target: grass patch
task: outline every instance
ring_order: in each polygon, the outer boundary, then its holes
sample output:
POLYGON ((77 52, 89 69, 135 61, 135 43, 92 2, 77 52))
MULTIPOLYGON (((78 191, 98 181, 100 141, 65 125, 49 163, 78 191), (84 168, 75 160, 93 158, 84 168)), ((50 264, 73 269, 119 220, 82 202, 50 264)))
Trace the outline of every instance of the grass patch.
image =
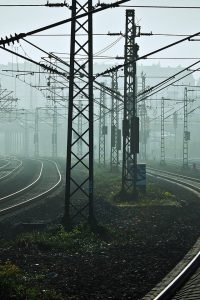
POLYGON ((37 274, 28 274, 21 270, 18 266, 14 264, 9 261, 5 263, 0 265, 0 299, 9 300, 11 299, 22 300, 26 299, 31 300, 39 300, 37 299, 46 300, 63 300, 63 297, 55 292, 55 290, 43 290, 41 291, 39 287, 41 280, 44 276, 37 274))
POLYGON ((102 169, 100 168, 96 168, 95 171, 95 195, 96 197, 105 199, 108 201, 112 201, 115 196, 120 193, 121 187, 121 174, 119 173, 113 173, 113 174, 107 171, 102 171, 102 169))
POLYGON ((138 200, 132 199, 131 194, 121 195, 121 174, 112 174, 109 172, 103 171, 97 167, 95 175, 95 188, 96 196, 110 202, 111 203, 118 206, 145 206, 154 205, 181 206, 175 195, 168 191, 162 189, 152 182, 147 184, 146 192, 139 191, 138 200))
MULTIPOLYGON (((3 244, 7 249, 18 250, 25 255, 31 251, 32 255, 37 255, 38 252, 49 253, 65 253, 76 255, 94 254, 103 251, 109 247, 108 236, 111 237, 111 231, 109 231, 103 227, 99 227, 97 232, 93 233, 88 226, 84 225, 77 226, 70 232, 65 231, 62 225, 55 225, 48 228, 43 232, 31 232, 22 234, 13 241, 7 241, 3 244)), ((44 289, 47 285, 48 280, 53 276, 51 271, 47 271, 44 267, 39 270, 40 273, 32 271, 34 270, 26 271, 22 270, 16 265, 9 261, 3 264, 0 264, 0 299, 6 300, 11 299, 22 300, 26 299, 31 300, 63 300, 62 295, 51 289, 44 289)))
POLYGON ((105 231, 102 235, 101 232, 93 233, 89 227, 85 225, 80 225, 76 227, 71 231, 67 232, 62 225, 52 227, 48 228, 45 232, 37 232, 27 233, 22 235, 18 237, 16 242, 19 247, 32 248, 36 247, 42 250, 57 250, 66 251, 74 253, 91 253, 101 251, 106 245, 106 237, 109 235, 105 231))

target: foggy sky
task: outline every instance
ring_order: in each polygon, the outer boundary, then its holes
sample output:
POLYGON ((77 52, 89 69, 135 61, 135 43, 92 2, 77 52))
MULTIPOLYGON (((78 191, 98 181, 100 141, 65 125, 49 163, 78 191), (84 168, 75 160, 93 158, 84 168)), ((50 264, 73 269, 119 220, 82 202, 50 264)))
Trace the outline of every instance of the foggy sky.
MULTIPOLYGON (((137 22, 142 28, 142 32, 188 34, 192 34, 200 31, 200 23, 199 18, 200 10, 168 9, 156 9, 136 8, 136 14, 137 22)), ((7 8, 1 7, 0 30, 0 37, 16 33, 24 32, 41 27, 66 18, 70 17, 70 10, 66 8, 48 8, 44 7, 26 8, 7 8)), ((98 33, 117 32, 125 30, 125 8, 114 8, 94 15, 94 33, 98 33)), ((69 54, 69 49, 70 41, 69 37, 29 37, 28 39, 48 51, 56 51, 69 54)), ((186 42, 173 48, 156 55, 153 57, 200 57, 200 42, 186 42)), ((156 36, 154 37, 141 37, 137 39, 140 49, 139 56, 182 38, 176 37, 162 37, 156 36)), ((127 5, 182 5, 199 6, 199 0, 175 0, 171 1, 167 0, 131 0, 127 5)), ((118 37, 94 37, 94 52, 97 52, 116 40, 118 37)), ((108 56, 123 56, 124 46, 124 39, 122 38, 115 46, 108 51, 102 54, 108 56)), ((23 42, 21 44, 20 53, 24 54, 23 50, 31 57, 39 61, 42 53, 29 47, 23 42)), ((43 0, 0 0, 0 4, 44 4, 47 2, 43 0)), ((180 60, 176 61, 170 60, 163 60, 159 63, 164 66, 175 66, 179 65, 186 66, 193 62, 192 61, 180 60)), ((70 23, 45 32, 43 33, 70 33, 70 23)), ((1 50, 0 63, 6 63, 13 60, 11 55, 1 50)), ((147 60, 140 62, 144 65, 148 65, 160 62, 157 60, 147 60)), ((100 63, 105 62, 111 64, 115 64, 119 62, 115 60, 96 60, 100 63)), ((106 0, 102 2, 110 3, 114 1, 106 0)), ((15 47, 20 47, 16 42, 15 47)), ((94 0, 95 5, 98 0, 94 0)), ((13 58, 15 63, 17 58, 13 58)), ((79 0, 84 3, 84 0, 79 0)))

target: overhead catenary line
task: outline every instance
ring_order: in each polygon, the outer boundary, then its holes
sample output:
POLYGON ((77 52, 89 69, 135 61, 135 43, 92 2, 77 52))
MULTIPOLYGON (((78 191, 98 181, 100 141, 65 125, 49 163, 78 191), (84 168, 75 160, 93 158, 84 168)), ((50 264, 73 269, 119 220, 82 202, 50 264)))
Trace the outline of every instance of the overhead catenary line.
MULTIPOLYGON (((198 64, 199 62, 200 64, 200 60, 199 60, 193 64, 190 65, 178 72, 162 81, 154 86, 147 89, 146 90, 139 93, 138 93, 137 97, 141 96, 147 93, 151 92, 155 89, 158 88, 163 85, 169 81, 173 79, 177 76, 186 71, 188 71, 188 69, 198 64)), ((196 68, 195 73, 197 70, 196 68)))
POLYGON ((72 22, 74 20, 75 20, 86 17, 89 15, 99 12, 100 12, 109 8, 114 8, 119 7, 120 4, 131 1, 129 0, 121 0, 114 3, 104 5, 100 7, 84 13, 82 14, 77 15, 74 17, 69 18, 43 27, 30 31, 26 33, 15 34, 14 36, 6 37, 5 39, 1 38, 0 41, 0 45, 4 45, 2 46, 8 45, 17 41, 18 42, 23 38, 48 30, 52 28, 57 27, 64 24, 72 22))
POLYGON ((120 7, 131 8, 149 8, 164 9, 200 9, 200 6, 168 6, 152 5, 120 5, 120 7))
MULTIPOLYGON (((52 57, 56 60, 60 62, 68 67, 70 67, 69 63, 66 62, 62 59, 57 56, 51 52, 52 53, 49 53, 36 45, 29 41, 23 38, 23 42, 24 41, 47 55, 49 56, 47 57, 52 57)), ((114 93, 119 101, 123 102, 123 98, 121 94, 119 92, 117 93, 110 88, 100 83, 95 80, 94 79, 94 83, 99 86, 102 87, 104 87, 106 91, 106 95, 107 94, 111 96, 111 93, 114 93)), ((79 72, 80 78, 81 81, 85 82, 83 78, 81 78, 86 76, 83 73, 79 72)), ((64 70, 58 66, 55 67, 62 69, 60 70, 64 70)), ((52 64, 52 62, 48 62, 51 64, 52 64)))
POLYGON ((0 7, 43 7, 46 5, 44 4, 0 4, 0 7))
POLYGON ((196 70, 193 70, 193 71, 189 73, 184 76, 183 76, 180 78, 176 80, 172 83, 169 84, 155 92, 154 92, 151 94, 137 101, 137 103, 138 103, 148 98, 149 97, 150 97, 159 92, 170 86, 179 81, 182 79, 183 79, 196 72, 196 70))
MULTIPOLYGON (((166 33, 152 33, 154 32, 146 33, 142 33, 141 31, 140 36, 140 37, 153 36, 160 36, 177 37, 186 37, 190 35, 191 34, 184 34, 166 33)), ((31 36, 33 37, 70 37, 71 35, 72 34, 60 33, 54 33, 50 34, 35 34, 31 36)), ((121 36, 125 37, 125 33, 124 33, 120 31, 119 33, 115 33, 113 34, 109 32, 107 33, 93 33, 93 36, 103 36, 101 37, 110 36, 121 36)), ((81 34, 77 34, 77 36, 84 36, 88 35, 83 33, 81 34)))
POLYGON ((200 32, 196 33, 187 37, 172 43, 167 45, 163 47, 153 51, 147 54, 143 55, 139 57, 133 61, 129 61, 128 63, 121 64, 115 67, 108 69, 103 72, 99 73, 96 74, 96 78, 97 78, 101 76, 105 75, 118 70, 126 66, 127 65, 131 64, 140 60, 145 59, 149 56, 151 56, 162 51, 170 48, 186 41, 190 41, 191 38, 196 36, 199 35, 200 35, 200 32))
MULTIPOLYGON (((131 8, 148 8, 165 9, 200 9, 200 6, 168 6, 150 5, 121 5, 118 7, 131 8)), ((49 5, 47 3, 45 4, 0 4, 0 7, 52 7, 68 7, 68 4, 66 3, 61 3, 58 5, 54 5, 53 3, 49 5)), ((126 2, 125 0, 124 2, 126 2)), ((106 5, 108 5, 107 3, 106 5)))
POLYGON ((39 66, 44 69, 48 70, 50 73, 54 73, 60 75, 65 75, 65 73, 62 73, 57 70, 46 65, 35 61, 35 60, 29 58, 18 53, 4 47, 0 46, 0 50, 1 49, 17 56, 30 62, 39 66))

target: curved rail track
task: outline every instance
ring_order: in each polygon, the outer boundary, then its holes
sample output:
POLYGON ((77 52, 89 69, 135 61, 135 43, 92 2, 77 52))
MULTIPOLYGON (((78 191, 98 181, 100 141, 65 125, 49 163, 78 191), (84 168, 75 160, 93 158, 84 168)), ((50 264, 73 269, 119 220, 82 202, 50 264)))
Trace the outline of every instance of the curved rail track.
POLYGON ((21 168, 23 164, 22 160, 14 159, 12 160, 8 160, 6 164, 1 166, 0 169, 0 181, 1 181, 8 178, 9 177, 15 173, 21 168))
MULTIPOLYGON (((185 300, 200 299, 200 251, 197 251, 196 255, 190 260, 187 264, 179 273, 176 277, 172 279, 168 285, 163 288, 154 298, 145 298, 143 299, 166 300, 172 299, 177 300, 185 300), (191 296, 193 292, 193 297, 191 296)), ((160 170, 158 169, 148 168, 148 175, 163 179, 169 182, 175 183, 183 188, 187 189, 196 194, 200 199, 200 179, 195 178, 173 173, 166 171, 160 170)))
POLYGON ((7 215, 16 211, 28 205, 32 204, 38 200, 40 200, 54 191, 55 191, 62 181, 62 177, 59 169, 57 163, 49 160, 44 160, 41 164, 40 172, 36 179, 30 184, 21 189, 17 190, 16 192, 12 193, 0 198, 0 217, 7 215))

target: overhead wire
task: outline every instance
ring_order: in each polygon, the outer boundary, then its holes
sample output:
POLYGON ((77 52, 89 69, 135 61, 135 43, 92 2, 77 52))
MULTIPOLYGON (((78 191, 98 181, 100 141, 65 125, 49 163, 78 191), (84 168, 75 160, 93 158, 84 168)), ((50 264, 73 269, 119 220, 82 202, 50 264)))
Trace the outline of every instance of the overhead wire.
MULTIPOLYGON (((54 54, 52 53, 54 52, 49 53, 43 49, 39 47, 31 42, 23 38, 23 41, 27 42, 27 43, 44 53, 50 57, 52 57, 60 62, 65 65, 69 67, 70 67, 70 64, 66 62, 54 54)), ((106 86, 105 87, 105 88, 107 92, 108 95, 108 91, 110 96, 111 94, 109 93, 115 93, 116 95, 116 91, 115 91, 110 88, 106 86)), ((86 83, 82 77, 85 77, 84 73, 81 73, 79 70, 80 78, 81 76, 80 80, 86 83)), ((119 99, 117 100, 123 101, 121 97, 123 96, 118 92, 116 96, 119 99)), ((103 85, 95 80, 94 79, 94 83, 99 86, 102 87, 103 85)), ((57 67, 59 68, 58 65, 57 67)))
POLYGON ((25 33, 15 34, 14 36, 6 37, 5 39, 1 38, 0 41, 0 45, 4 45, 2 46, 9 45, 10 43, 14 43, 16 41, 18 42, 19 40, 28 36, 42 32, 65 24, 74 21, 72 20, 77 20, 88 16, 101 11, 105 10, 109 8, 114 8, 119 7, 120 4, 131 1, 129 0, 119 0, 119 1, 99 7, 87 12, 80 14, 64 20, 58 21, 60 22, 53 23, 49 25, 35 29, 25 33))
POLYGON ((196 33, 187 37, 172 43, 158 49, 146 54, 139 57, 131 61, 126 62, 115 67, 108 69, 103 72, 99 73, 96 74, 96 78, 97 78, 103 75, 108 74, 111 72, 117 71, 118 70, 122 68, 140 60, 145 59, 149 56, 151 56, 164 50, 168 49, 186 41, 190 41, 191 38, 196 36, 200 34, 200 32, 196 33))
POLYGON ((151 92, 155 89, 158 88, 169 81, 174 79, 177 76, 186 71, 190 68, 198 64, 199 62, 200 64, 200 60, 199 60, 193 64, 190 65, 180 71, 179 71, 173 75, 162 81, 154 86, 147 89, 139 93, 138 93, 137 97, 141 96, 149 92, 151 92))
POLYGON ((200 9, 200 6, 169 6, 153 5, 120 5, 120 7, 129 8, 149 8, 164 9, 200 9))
MULTIPOLYGON (((176 80, 172 83, 169 84, 155 92, 151 93, 153 94, 148 95, 147 98, 152 96, 157 93, 161 91, 175 83, 181 80, 182 79, 186 78, 187 77, 197 71, 197 70, 197 69, 190 72, 184 76, 183 76, 180 78, 176 80)), ((137 101, 137 103, 138 103, 146 99, 146 97, 144 98, 143 98, 137 101)))

